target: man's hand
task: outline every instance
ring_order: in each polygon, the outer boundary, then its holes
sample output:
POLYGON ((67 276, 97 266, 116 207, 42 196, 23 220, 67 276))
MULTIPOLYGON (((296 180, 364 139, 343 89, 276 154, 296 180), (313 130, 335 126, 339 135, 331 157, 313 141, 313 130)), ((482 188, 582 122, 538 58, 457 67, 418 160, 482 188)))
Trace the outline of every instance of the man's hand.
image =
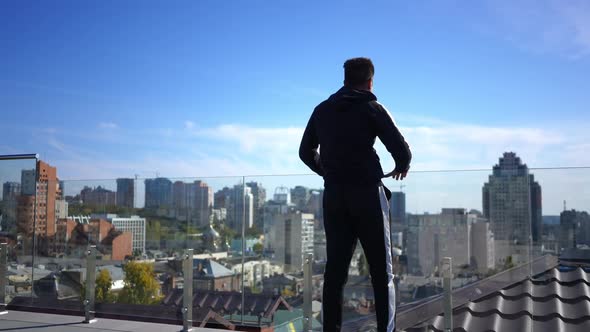
POLYGON ((393 171, 384 175, 385 178, 391 176, 393 179, 398 180, 403 180, 407 175, 407 171, 405 172, 393 171))

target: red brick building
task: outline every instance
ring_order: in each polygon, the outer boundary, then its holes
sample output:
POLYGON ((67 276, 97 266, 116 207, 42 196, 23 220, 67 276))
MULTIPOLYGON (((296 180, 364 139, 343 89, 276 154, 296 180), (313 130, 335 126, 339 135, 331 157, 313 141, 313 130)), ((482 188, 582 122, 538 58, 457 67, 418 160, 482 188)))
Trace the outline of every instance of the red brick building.
POLYGON ((87 249, 88 245, 96 245, 103 258, 115 260, 124 260, 126 256, 132 255, 132 234, 129 232, 123 232, 116 230, 112 224, 104 219, 89 219, 84 224, 73 219, 58 219, 57 230, 52 247, 56 249, 52 254, 56 256, 63 255, 80 255, 87 249))
POLYGON ((36 170, 23 170, 21 178, 22 188, 21 194, 17 201, 17 231, 22 238, 25 250, 31 249, 33 234, 34 232, 38 238, 38 253, 46 253, 49 251, 48 246, 48 239, 52 238, 56 232, 56 223, 57 219, 56 210, 56 201, 61 199, 62 195, 56 168, 42 161, 37 161, 36 170))

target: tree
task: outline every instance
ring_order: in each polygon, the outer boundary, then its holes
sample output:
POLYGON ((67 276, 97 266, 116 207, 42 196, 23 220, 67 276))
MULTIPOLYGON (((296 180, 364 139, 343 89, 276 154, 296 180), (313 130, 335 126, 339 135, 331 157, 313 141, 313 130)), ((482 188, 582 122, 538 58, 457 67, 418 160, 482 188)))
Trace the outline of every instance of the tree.
POLYGON ((110 290, 112 286, 112 279, 109 271, 105 269, 102 269, 97 276, 96 279, 95 298, 97 302, 113 302, 114 297, 110 290))
POLYGON ((160 287, 154 272, 153 264, 149 263, 144 263, 133 261, 129 261, 123 268, 125 273, 124 286, 118 298, 118 302, 122 303, 137 304, 155 304, 159 302, 160 298, 160 287))
POLYGON ((259 243, 255 243, 252 248, 253 251, 258 255, 262 254, 264 247, 263 249, 263 244, 259 243))
POLYGON ((507 256, 505 262, 504 266, 504 270, 510 269, 514 267, 516 265, 513 262, 512 256, 510 255, 511 256, 507 256))
POLYGON ((246 228, 245 235, 248 237, 254 238, 258 238, 262 235, 262 231, 255 225, 251 227, 247 229, 246 228))

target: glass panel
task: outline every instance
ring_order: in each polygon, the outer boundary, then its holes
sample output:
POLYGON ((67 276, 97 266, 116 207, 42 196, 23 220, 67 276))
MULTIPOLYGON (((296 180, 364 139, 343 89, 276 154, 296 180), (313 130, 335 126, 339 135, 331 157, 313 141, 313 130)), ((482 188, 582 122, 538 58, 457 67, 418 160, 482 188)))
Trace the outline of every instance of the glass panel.
MULTIPOLYGON (((241 296, 240 267, 241 259, 237 251, 232 249, 241 232, 242 216, 236 210, 236 197, 243 180, 237 177, 201 178, 168 178, 160 177, 151 179, 77 180, 63 183, 64 197, 68 203, 68 217, 62 223, 71 225, 76 229, 87 242, 75 242, 73 236, 67 241, 71 250, 71 241, 81 244, 77 248, 82 253, 88 244, 96 244, 99 250, 96 270, 96 312, 111 317, 139 316, 146 320, 172 321, 181 325, 184 283, 182 261, 185 249, 194 249, 193 265, 194 321, 199 323, 209 312, 209 306, 213 305, 216 313, 232 315, 232 319, 240 320, 241 314, 241 296), (232 305, 224 309, 225 300, 230 294, 232 298, 232 305)), ((66 254, 59 257, 70 259, 66 254)))
POLYGON ((33 305, 36 307, 52 309, 58 308, 64 311, 71 311, 74 315, 82 310, 82 302, 84 291, 86 252, 89 244, 93 244, 92 232, 86 230, 90 225, 77 222, 68 217, 68 204, 64 196, 65 182, 60 181, 55 167, 44 162, 39 162, 39 175, 37 183, 38 209, 36 227, 35 245, 33 249, 33 257, 36 268, 34 282, 34 298, 33 305))
MULTIPOLYGON (((259 298, 267 298, 278 304, 274 312, 260 321, 281 331, 292 329, 303 332, 304 324, 304 271, 307 254, 314 254, 312 265, 312 279, 318 287, 314 287, 312 299, 315 303, 312 307, 312 328, 322 328, 319 319, 321 296, 320 288, 325 260, 325 238, 322 219, 322 179, 317 176, 307 175, 303 176, 263 176, 246 178, 246 186, 252 194, 252 213, 246 218, 254 220, 246 233, 245 241, 246 245, 244 271, 244 286, 246 303, 253 303, 259 298), (289 311, 289 305, 293 310, 289 311)), ((245 316, 247 320, 255 321, 260 312, 251 312, 245 316)))
POLYGON ((0 199, 0 242, 8 244, 8 258, 6 298, 6 303, 17 305, 30 305, 32 290, 32 280, 40 274, 37 270, 33 268, 32 255, 32 238, 36 207, 36 159, 10 159, 0 158, 0 183, 2 187, 2 195, 0 199))
MULTIPOLYGON (((590 167, 579 168, 534 169, 535 179, 539 183, 538 194, 540 225, 539 237, 534 247, 535 263, 532 268, 533 279, 525 280, 514 287, 522 287, 531 297, 533 315, 555 316, 565 313, 571 319, 563 323, 562 330, 570 330, 569 321, 575 321, 581 318, 577 309, 585 300, 583 295, 588 287, 586 283, 590 260, 590 167), (553 301, 546 301, 547 296, 557 295, 553 301)), ((539 324, 538 320, 532 324, 539 324)))
MULTIPOLYGON (((452 258, 453 279, 452 286, 455 291, 455 304, 478 298, 490 290, 491 283, 509 285, 522 276, 529 277, 532 251, 530 243, 532 234, 530 188, 535 186, 527 171, 508 175, 490 170, 466 172, 416 172, 401 183, 387 178, 383 183, 393 191, 389 205, 392 221, 390 225, 391 256, 399 318, 405 310, 441 297, 443 290, 443 277, 441 273, 441 262, 444 257, 452 258)), ((282 296, 284 300, 296 309, 291 315, 299 314, 303 320, 303 297, 300 291, 303 284, 303 256, 311 242, 310 252, 314 253, 313 272, 312 307, 314 329, 321 329, 322 318, 320 314, 325 267, 327 257, 324 221, 325 213, 322 209, 322 181, 318 176, 277 176, 246 178, 246 185, 266 188, 267 194, 263 206, 262 230, 262 253, 254 251, 244 267, 245 294, 262 293, 282 296), (256 271, 258 265, 262 271, 274 271, 268 277, 256 271), (262 288, 257 287, 261 278, 262 288)), ((369 265, 361 244, 357 242, 348 271, 348 280, 343 292, 343 324, 349 328, 369 329, 375 326, 375 295, 373 291, 369 265)), ((358 190, 358 197, 351 200, 350 205, 359 204, 364 199, 361 188, 343 187, 342 190, 358 190)), ((337 208, 347 211, 355 211, 344 204, 337 208)), ((361 227, 369 227, 370 220, 364 220, 361 227)), ((281 325, 278 314, 272 324, 281 325)), ((381 239, 371 237, 368 245, 381 239)), ((246 241, 256 242, 256 238, 246 237, 246 241)))

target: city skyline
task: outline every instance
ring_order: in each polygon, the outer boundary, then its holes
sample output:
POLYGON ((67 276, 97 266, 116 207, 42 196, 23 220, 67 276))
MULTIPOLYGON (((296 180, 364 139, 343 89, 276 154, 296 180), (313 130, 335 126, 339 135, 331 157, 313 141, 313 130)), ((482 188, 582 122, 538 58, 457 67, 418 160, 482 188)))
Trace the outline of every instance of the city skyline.
MULTIPOLYGON (((488 170, 484 170, 457 172, 427 172, 416 174, 402 182, 397 182, 385 179, 384 183, 393 191, 403 190, 407 197, 406 212, 412 214, 435 213, 441 209, 452 207, 478 210, 483 211, 481 199, 481 190, 488 177, 494 170, 491 164, 488 170)), ((584 195, 580 194, 571 188, 583 188, 588 181, 589 168, 573 169, 534 169, 529 167, 530 171, 543 189, 542 202, 544 216, 558 216, 563 210, 564 200, 570 208, 585 212, 589 209, 584 195)), ((215 193, 225 187, 231 188, 242 183, 259 183, 270 192, 286 185, 290 188, 301 186, 319 190, 323 188, 321 178, 313 175, 283 177, 279 176, 259 177, 244 177, 190 178, 166 178, 171 181, 183 181, 189 183, 196 181, 205 181, 215 193)), ((86 186, 95 188, 99 187, 113 191, 117 190, 116 179, 88 181, 79 180, 73 181, 61 180, 61 171, 58 169, 58 176, 65 188, 64 196, 76 196, 86 186)), ((24 169, 34 168, 34 162, 29 162, 29 166, 9 167, 1 175, 0 182, 20 181, 20 167, 24 169)), ((135 207, 143 207, 145 195, 144 179, 139 178, 134 182, 135 207)), ((16 163, 23 165, 28 161, 20 161, 16 163)), ((273 196, 267 194, 267 201, 273 196)), ((8 163, 3 163, 5 169, 8 163)))

